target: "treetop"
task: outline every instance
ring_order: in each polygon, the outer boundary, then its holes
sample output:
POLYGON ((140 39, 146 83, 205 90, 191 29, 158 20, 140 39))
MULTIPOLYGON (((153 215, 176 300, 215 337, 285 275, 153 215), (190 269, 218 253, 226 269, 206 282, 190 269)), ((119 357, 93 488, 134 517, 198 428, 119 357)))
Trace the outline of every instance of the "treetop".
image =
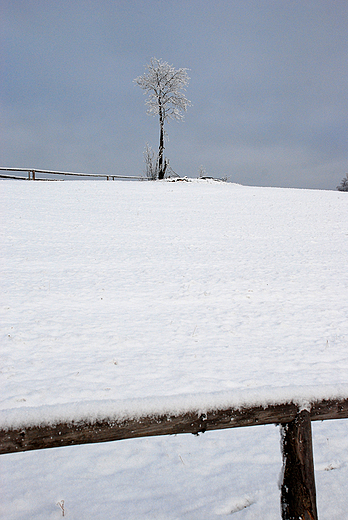
POLYGON ((158 115, 162 109, 164 119, 168 118, 172 119, 183 120, 184 113, 191 104, 184 94, 190 78, 186 72, 190 69, 184 68, 176 69, 163 60, 153 57, 150 62, 146 67, 147 71, 142 75, 137 77, 134 82, 150 95, 146 102, 148 113, 152 115, 158 115))

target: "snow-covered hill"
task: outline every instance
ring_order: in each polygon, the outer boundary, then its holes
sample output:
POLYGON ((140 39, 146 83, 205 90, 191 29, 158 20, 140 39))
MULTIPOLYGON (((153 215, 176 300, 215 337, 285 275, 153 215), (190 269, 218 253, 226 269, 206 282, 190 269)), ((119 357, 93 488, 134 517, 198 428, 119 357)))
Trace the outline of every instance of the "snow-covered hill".
MULTIPOLYGON (((127 400, 132 400, 131 412, 144 406, 188 405, 198 399, 265 401, 286 395, 308 396, 348 395, 348 292, 347 269, 348 237, 348 196, 341 192, 250 187, 201 181, 187 183, 73 182, 50 183, 3 181, 0 186, 2 251, 1 276, 1 395, 2 425, 88 414, 97 414, 99 405, 112 412, 114 406, 127 410, 127 400)), ((54 502, 64 498, 69 518, 97 519, 212 518, 238 511, 238 519, 279 518, 279 501, 270 507, 269 493, 277 497, 276 474, 280 468, 279 448, 268 440, 279 435, 275 427, 266 427, 208 434, 197 439, 184 436, 179 439, 149 439, 99 446, 89 446, 1 457, 7 487, 3 518, 58 518, 61 512, 54 502), (261 456, 256 454, 258 442, 266 443, 261 456), (265 477, 265 467, 273 476, 265 477), (47 484, 47 468, 52 482, 47 484)), ((347 476, 346 422, 342 421, 316 426, 323 451, 317 458, 323 471, 330 464, 341 471, 324 472, 326 500, 339 482, 338 474, 347 476), (338 432, 339 442, 329 442, 329 432, 338 432)), ((339 511, 346 511, 346 497, 335 500, 339 511)), ((317 483, 319 511, 324 490, 317 483)), ((323 518, 336 519, 331 507, 323 518)))

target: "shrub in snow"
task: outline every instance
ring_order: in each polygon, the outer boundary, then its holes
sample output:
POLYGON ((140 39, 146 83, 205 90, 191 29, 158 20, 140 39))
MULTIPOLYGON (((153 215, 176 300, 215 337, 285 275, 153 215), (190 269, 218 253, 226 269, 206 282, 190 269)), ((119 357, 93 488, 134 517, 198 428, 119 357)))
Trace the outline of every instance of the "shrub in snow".
POLYGON ((340 191, 348 191, 348 174, 346 174, 346 177, 342 179, 341 184, 336 188, 340 191))
POLYGON ((158 170, 154 152, 147 142, 145 148, 143 155, 144 155, 145 168, 145 172, 146 176, 149 180, 156 180, 158 175, 158 170))

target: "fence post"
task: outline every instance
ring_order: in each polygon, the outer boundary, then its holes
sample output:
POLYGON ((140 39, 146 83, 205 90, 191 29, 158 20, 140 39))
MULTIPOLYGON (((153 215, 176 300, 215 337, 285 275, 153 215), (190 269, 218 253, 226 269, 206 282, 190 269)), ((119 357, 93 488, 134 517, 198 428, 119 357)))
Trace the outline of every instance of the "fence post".
POLYGON ((308 411, 302 410, 293 421, 281 425, 283 464, 283 481, 281 487, 281 507, 283 520, 318 520, 316 501, 316 495, 314 471, 311 424, 311 419, 308 411))

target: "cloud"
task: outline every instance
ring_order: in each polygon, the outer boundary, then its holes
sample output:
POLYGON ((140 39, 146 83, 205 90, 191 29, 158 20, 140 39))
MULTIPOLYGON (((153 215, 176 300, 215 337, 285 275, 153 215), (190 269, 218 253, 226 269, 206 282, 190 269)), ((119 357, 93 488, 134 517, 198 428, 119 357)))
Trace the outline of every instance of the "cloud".
POLYGON ((255 0, 244 2, 225 0, 207 1, 108 1, 97 3, 85 0, 55 2, 51 0, 27 2, 16 0, 4 2, 2 24, 4 37, 3 82, 1 105, 5 131, 2 135, 0 162, 7 166, 27 166, 60 169, 113 172, 119 170, 130 175, 143 171, 142 154, 145 141, 157 148, 158 126, 156 119, 147 116, 142 92, 132 83, 153 55, 162 58, 178 67, 189 67, 191 79, 187 94, 193 105, 187 113, 184 123, 168 125, 169 140, 166 150, 172 166, 184 174, 195 175, 201 164, 218 176, 223 172, 242 183, 334 189, 347 169, 348 100, 346 95, 348 76, 346 69, 348 46, 346 35, 348 4, 326 0, 286 2, 282 0, 266 2, 255 0))

